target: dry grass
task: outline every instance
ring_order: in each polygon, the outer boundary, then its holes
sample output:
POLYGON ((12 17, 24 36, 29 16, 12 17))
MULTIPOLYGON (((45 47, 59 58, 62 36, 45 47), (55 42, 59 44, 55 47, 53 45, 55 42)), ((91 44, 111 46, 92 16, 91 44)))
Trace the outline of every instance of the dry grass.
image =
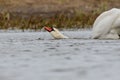
POLYGON ((118 7, 119 9, 120 5, 119 7, 120 0, 10 0, 4 1, 6 0, 0 0, 0 12, 1 10, 0 19, 0 29, 21 29, 23 30, 28 29, 32 29, 36 30, 40 29, 44 26, 46 25, 49 26, 55 26, 62 29, 63 28, 69 29, 72 28, 91 28, 92 25, 97 16, 102 12, 109 9, 113 7, 118 7))

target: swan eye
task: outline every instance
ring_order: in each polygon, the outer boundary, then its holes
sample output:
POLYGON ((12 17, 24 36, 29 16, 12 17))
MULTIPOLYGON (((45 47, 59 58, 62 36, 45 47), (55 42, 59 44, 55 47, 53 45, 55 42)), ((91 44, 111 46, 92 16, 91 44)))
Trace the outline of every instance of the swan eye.
POLYGON ((50 32, 54 31, 53 27, 44 27, 44 29, 48 31, 49 32, 50 32))

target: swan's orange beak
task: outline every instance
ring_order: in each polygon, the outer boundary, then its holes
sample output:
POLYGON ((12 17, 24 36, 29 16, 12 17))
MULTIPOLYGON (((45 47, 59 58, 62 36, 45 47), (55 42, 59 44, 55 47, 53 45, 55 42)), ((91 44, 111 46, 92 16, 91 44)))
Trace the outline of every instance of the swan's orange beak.
POLYGON ((49 32, 53 31, 53 29, 54 28, 50 27, 45 26, 44 29, 49 32))

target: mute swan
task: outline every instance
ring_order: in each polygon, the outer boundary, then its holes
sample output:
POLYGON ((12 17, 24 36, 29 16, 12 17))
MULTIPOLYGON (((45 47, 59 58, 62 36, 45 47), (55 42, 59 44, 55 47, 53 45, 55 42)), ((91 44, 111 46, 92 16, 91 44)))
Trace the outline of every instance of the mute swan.
POLYGON ((63 39, 67 38, 69 37, 65 36, 61 33, 60 32, 59 30, 53 27, 44 27, 44 29, 50 33, 55 39, 63 39))
POLYGON ((114 8, 112 9, 104 12, 99 16, 98 16, 93 25, 93 31, 92 34, 93 32, 92 37, 94 39, 119 39, 120 37, 120 9, 114 8))

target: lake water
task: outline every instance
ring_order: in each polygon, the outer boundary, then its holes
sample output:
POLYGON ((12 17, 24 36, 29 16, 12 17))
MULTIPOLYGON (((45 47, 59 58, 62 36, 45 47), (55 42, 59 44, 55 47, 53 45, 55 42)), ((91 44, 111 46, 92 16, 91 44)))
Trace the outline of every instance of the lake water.
POLYGON ((57 40, 53 39, 49 33, 47 32, 0 32, 0 80, 120 80, 120 69, 119 71, 120 65, 120 40, 98 40, 90 39, 91 34, 91 30, 78 30, 76 31, 63 31, 61 32, 70 37, 70 39, 63 39, 57 40))

